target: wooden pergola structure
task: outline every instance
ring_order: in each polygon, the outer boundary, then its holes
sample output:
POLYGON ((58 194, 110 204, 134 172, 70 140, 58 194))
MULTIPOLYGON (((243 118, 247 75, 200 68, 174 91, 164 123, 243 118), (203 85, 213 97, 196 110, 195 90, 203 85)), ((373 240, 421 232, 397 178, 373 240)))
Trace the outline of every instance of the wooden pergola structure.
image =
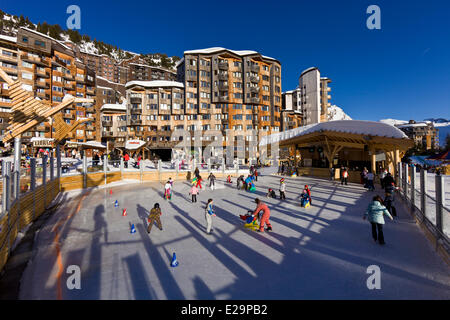
MULTIPOLYGON (((414 142, 410 139, 406 137, 391 137, 371 134, 355 133, 346 132, 339 127, 339 131, 334 131, 330 122, 326 130, 321 129, 316 131, 308 132, 286 139, 282 139, 278 142, 280 148, 285 147, 289 148, 290 154, 294 156, 294 160, 296 167, 298 163, 297 152, 298 148, 315 147, 322 147, 324 154, 328 161, 330 169, 333 165, 333 161, 340 151, 345 148, 355 149, 368 152, 372 169, 375 170, 376 166, 376 154, 381 152, 385 154, 387 166, 392 173, 397 174, 397 165, 408 149, 414 146, 414 142)), ((379 124, 384 126, 386 124, 379 124)))
POLYGON ((9 125, 2 141, 6 143, 14 139, 15 143, 14 147, 15 151, 14 155, 16 168, 18 168, 20 161, 20 154, 21 138, 22 134, 30 130, 37 125, 53 117, 54 125, 56 131, 53 137, 58 147, 60 141, 64 139, 68 134, 74 130, 81 124, 85 122, 92 121, 92 119, 85 119, 77 120, 71 125, 67 124, 63 121, 62 116, 59 112, 74 103, 93 103, 94 99, 76 98, 72 96, 65 96, 62 102, 58 105, 54 107, 39 100, 35 99, 32 93, 23 89, 20 81, 15 81, 8 76, 4 70, 0 67, 0 77, 9 85, 9 96, 12 100, 11 115, 9 119, 9 125))

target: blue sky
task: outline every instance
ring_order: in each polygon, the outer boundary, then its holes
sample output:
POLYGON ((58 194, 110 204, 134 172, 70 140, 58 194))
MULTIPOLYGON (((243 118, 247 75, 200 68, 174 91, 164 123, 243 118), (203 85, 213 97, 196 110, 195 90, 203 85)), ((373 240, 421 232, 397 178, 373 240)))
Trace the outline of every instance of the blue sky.
POLYGON ((184 50, 219 46, 237 50, 254 50, 281 60, 283 73, 283 92, 296 87, 300 73, 308 67, 317 66, 323 75, 332 79, 331 103, 340 106, 354 119, 373 120, 388 118, 421 120, 425 118, 438 117, 450 118, 450 1, 385 1, 375 0, 307 1, 301 0, 287 1, 277 0, 181 1, 91 1, 21 1, 1 0, 0 8, 7 13, 28 16, 33 22, 44 21, 53 24, 57 23, 64 27, 67 19, 66 9, 68 5, 77 4, 81 9, 81 33, 134 52, 143 53, 161 52, 170 55, 182 56, 184 50), (370 30, 366 28, 366 8, 373 3, 381 8, 381 30, 370 30))

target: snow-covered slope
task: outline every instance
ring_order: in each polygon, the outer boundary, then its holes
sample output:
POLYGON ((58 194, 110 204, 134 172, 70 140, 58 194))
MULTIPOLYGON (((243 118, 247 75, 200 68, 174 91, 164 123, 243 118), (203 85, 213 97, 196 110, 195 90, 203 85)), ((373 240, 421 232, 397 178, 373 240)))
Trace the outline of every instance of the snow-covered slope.
POLYGON ((352 118, 345 113, 342 108, 339 107, 335 105, 332 105, 328 110, 328 121, 345 120, 352 120, 352 118))

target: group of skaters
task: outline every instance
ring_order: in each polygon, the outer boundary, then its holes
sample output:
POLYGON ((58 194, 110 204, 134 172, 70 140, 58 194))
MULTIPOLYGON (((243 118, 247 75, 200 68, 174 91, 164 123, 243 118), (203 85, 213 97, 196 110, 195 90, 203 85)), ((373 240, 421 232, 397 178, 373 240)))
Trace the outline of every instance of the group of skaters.
MULTIPOLYGON (((371 225, 371 229, 373 240, 381 245, 385 244, 383 229, 385 222, 384 218, 385 216, 392 220, 396 213, 393 205, 395 188, 396 190, 395 182, 391 174, 386 169, 380 176, 381 185, 385 192, 385 196, 384 200, 378 195, 374 196, 363 216, 363 220, 368 219, 371 225)), ((270 223, 270 209, 266 204, 256 197, 255 202, 257 206, 254 211, 248 211, 247 215, 241 215, 240 218, 248 223, 254 223, 257 227, 257 232, 272 231, 272 227, 270 223)), ((213 231, 213 217, 216 216, 214 208, 214 201, 210 198, 207 202, 205 209, 206 233, 210 235, 213 231)), ((161 231, 162 229, 161 216, 162 214, 159 203, 155 203, 154 207, 151 209, 148 221, 149 222, 147 231, 150 233, 154 222, 161 231)), ((197 168, 192 186, 189 193, 192 197, 192 202, 196 203, 202 179, 197 168)), ((311 191, 308 185, 305 185, 300 197, 301 207, 307 207, 311 205, 311 191)), ((245 179, 241 176, 237 178, 238 188, 240 183, 248 190, 249 185, 256 179, 255 171, 245 179)), ((164 198, 170 200, 172 196, 173 181, 170 177, 165 186, 164 198)), ((361 175, 362 181, 370 190, 373 182, 370 175, 371 173, 364 168, 365 175, 361 175)), ((286 182, 284 178, 281 178, 279 188, 280 200, 286 200, 286 182)), ((211 173, 208 178, 210 182, 210 187, 214 189, 216 177, 211 173)), ((266 198, 276 198, 276 194, 274 190, 269 188, 266 198)), ((229 175, 226 180, 231 183, 231 178, 229 175)))

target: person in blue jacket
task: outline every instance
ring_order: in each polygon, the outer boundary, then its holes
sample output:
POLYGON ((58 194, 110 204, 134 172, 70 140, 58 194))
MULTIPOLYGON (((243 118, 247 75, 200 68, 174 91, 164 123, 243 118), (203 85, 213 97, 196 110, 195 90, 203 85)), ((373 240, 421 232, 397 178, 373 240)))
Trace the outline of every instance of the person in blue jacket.
POLYGON ((212 217, 215 216, 216 216, 213 207, 213 199, 208 199, 208 201, 205 210, 205 217, 207 225, 207 234, 211 234, 212 230, 213 232, 212 225, 212 217))
POLYGON ((393 218, 385 206, 384 206, 382 198, 379 196, 374 196, 373 201, 369 204, 368 208, 363 217, 364 221, 368 217, 369 222, 371 223, 372 229, 372 236, 375 242, 379 242, 380 246, 385 244, 383 232, 383 226, 385 223, 384 216, 386 216, 393 220, 393 218))
POLYGON ((250 175, 245 179, 245 182, 246 190, 249 190, 250 189, 250 185, 252 182, 253 181, 250 175))

